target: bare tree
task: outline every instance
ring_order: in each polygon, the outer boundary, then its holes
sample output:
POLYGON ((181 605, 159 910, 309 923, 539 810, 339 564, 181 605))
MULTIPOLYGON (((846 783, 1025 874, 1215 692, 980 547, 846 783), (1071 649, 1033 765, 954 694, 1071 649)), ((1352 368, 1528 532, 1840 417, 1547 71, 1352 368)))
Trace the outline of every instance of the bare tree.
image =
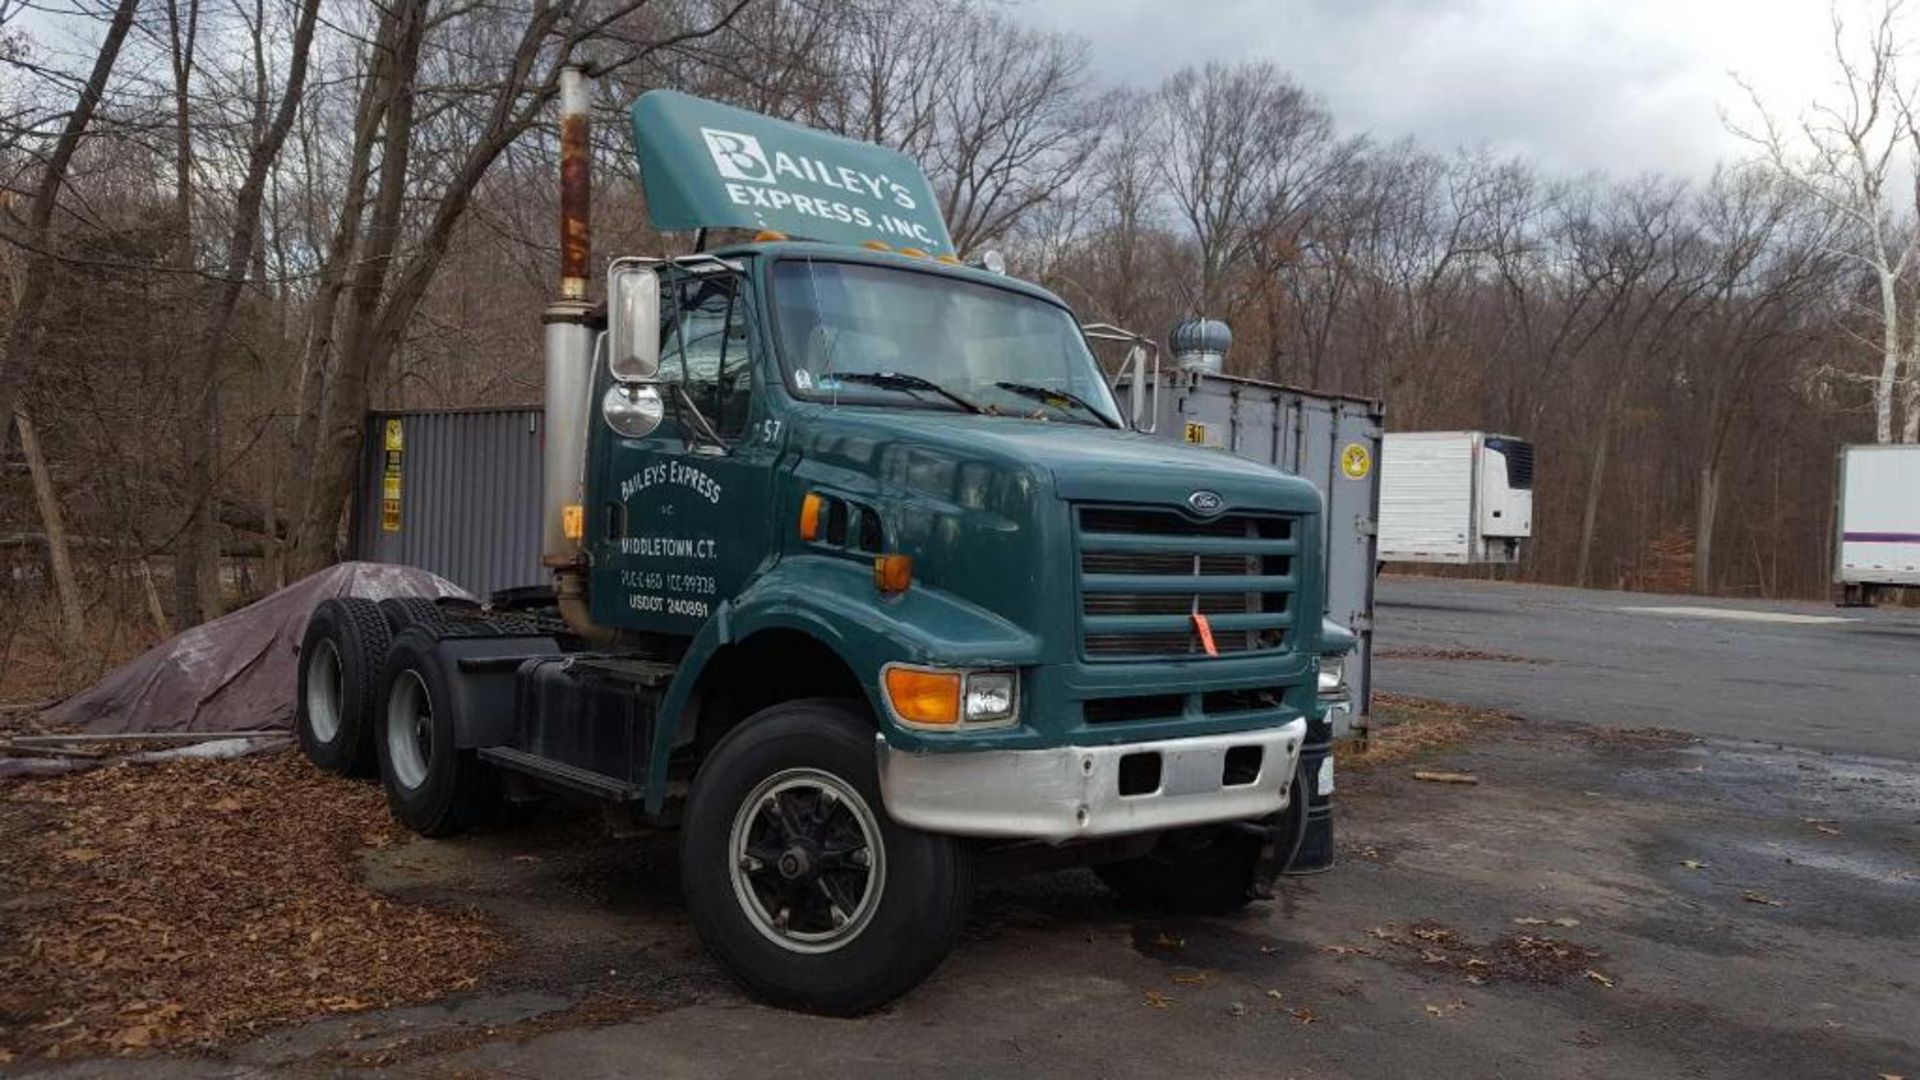
POLYGON ((1894 440, 1896 388, 1906 379, 1905 418, 1899 429, 1901 442, 1920 442, 1920 358, 1915 355, 1913 330, 1904 324, 1912 319, 1912 292, 1906 281, 1920 249, 1920 224, 1914 219, 1920 186, 1900 199, 1892 188, 1906 172, 1920 185, 1920 126, 1916 123, 1913 97, 1901 69, 1901 2, 1889 0, 1860 42, 1854 42, 1837 9, 1832 15, 1831 58, 1837 78, 1833 98, 1813 102, 1797 121, 1783 122, 1768 111, 1756 87, 1743 83, 1753 115, 1752 123, 1729 121, 1730 129, 1756 146, 1778 174, 1822 204, 1845 225, 1836 233, 1834 251, 1858 265, 1872 276, 1878 302, 1872 318, 1879 328, 1879 371, 1870 377, 1876 441, 1886 443, 1894 440))

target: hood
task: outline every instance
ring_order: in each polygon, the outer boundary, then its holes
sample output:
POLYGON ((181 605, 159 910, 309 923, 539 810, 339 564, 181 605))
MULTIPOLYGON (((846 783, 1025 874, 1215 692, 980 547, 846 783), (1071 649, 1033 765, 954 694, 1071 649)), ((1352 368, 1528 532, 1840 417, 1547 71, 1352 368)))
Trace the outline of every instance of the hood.
POLYGON ((1221 450, 1202 448, 1137 433, 1077 423, 919 411, 872 410, 841 407, 835 413, 836 424, 855 427, 877 443, 921 448, 942 456, 950 454, 966 459, 995 459, 1018 470, 1044 474, 1062 499, 1184 504, 1191 493, 1205 489, 1221 496, 1221 510, 1260 509, 1318 513, 1322 501, 1316 489, 1305 480, 1221 450))

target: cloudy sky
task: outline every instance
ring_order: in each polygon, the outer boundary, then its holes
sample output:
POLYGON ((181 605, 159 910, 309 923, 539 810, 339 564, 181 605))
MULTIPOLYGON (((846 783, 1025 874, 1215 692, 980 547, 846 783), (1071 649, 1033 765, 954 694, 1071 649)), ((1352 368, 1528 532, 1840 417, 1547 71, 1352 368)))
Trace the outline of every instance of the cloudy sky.
MULTIPOLYGON (((1653 170, 1700 176, 1744 148, 1723 129, 1720 108, 1745 107, 1732 75, 1748 76, 1787 115, 1829 84, 1827 0, 1017 0, 1018 18, 1089 38, 1098 76, 1105 81, 1148 85, 1180 66, 1212 59, 1269 58, 1323 98, 1344 129, 1392 137, 1412 135, 1428 146, 1487 145, 1563 171, 1601 170, 1621 175, 1653 170)), ((1860 0, 1843 0, 1842 12, 1858 12, 1860 0)))

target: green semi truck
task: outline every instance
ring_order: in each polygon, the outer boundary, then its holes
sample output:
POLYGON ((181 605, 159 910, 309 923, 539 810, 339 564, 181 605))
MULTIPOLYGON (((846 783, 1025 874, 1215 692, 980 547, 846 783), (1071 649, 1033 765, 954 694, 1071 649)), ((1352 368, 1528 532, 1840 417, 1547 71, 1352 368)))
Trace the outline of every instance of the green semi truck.
MULTIPOLYGON (((1329 709, 1350 635, 1323 620, 1321 496, 1306 482, 1252 462, 1135 433, 1069 308, 1044 289, 957 259, 930 187, 910 159, 880 148, 663 90, 644 95, 631 110, 650 216, 662 231, 697 230, 696 255, 610 262, 604 304, 588 299, 586 92, 576 71, 562 83, 562 295, 545 310, 544 558, 554 586, 464 607, 421 599, 328 601, 314 612, 303 642, 297 720, 301 746, 320 767, 345 773, 377 767, 395 816, 422 835, 449 836, 477 824, 497 803, 571 792, 680 829, 684 891, 701 938, 747 989, 777 1004, 840 1015, 871 1010, 917 985, 960 936, 979 859, 1038 866, 1084 863, 1130 900, 1197 911, 1224 911, 1269 893, 1276 874, 1323 869, 1332 863, 1329 709), (707 250, 708 229, 754 238, 707 250)), ((1135 376, 1145 375, 1149 344, 1123 334, 1135 376)))

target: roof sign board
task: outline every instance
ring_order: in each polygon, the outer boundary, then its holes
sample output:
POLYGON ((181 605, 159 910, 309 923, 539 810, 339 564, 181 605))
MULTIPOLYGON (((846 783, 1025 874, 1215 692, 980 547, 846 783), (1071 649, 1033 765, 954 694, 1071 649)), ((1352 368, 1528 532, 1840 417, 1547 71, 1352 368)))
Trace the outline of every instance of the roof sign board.
POLYGON ((935 255, 952 253, 953 247, 931 187, 912 159, 898 152, 666 89, 642 94, 630 111, 649 213, 656 227, 664 231, 725 227, 776 231, 798 238, 853 244, 876 240, 893 247, 914 247, 935 255))

